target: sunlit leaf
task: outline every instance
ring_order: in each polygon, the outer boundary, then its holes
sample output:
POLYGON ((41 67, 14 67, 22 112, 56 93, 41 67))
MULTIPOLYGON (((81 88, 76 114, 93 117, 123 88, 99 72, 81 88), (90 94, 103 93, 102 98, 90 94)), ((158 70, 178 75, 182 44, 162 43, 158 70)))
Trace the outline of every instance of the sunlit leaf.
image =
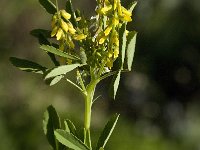
POLYGON ((103 150, 103 149, 108 141, 115 127, 119 117, 119 114, 115 114, 108 122, 105 127, 100 136, 97 144, 96 150, 103 150))
POLYGON ((34 62, 27 60, 14 57, 10 57, 10 60, 13 65, 23 71, 29 72, 40 73, 38 74, 43 74, 47 68, 40 65, 34 62))
POLYGON ((57 67, 54 68, 49 71, 48 72, 45 77, 45 79, 52 78, 60 75, 64 75, 69 72, 80 66, 83 66, 80 64, 72 64, 70 65, 64 65, 57 67))
POLYGON ((49 0, 39 0, 40 3, 47 12, 51 14, 55 14, 57 10, 56 11, 56 6, 49 0))
POLYGON ((126 42, 126 24, 124 23, 120 29, 119 34, 119 56, 121 60, 120 63, 121 63, 120 66, 121 64, 121 69, 123 69, 123 67, 125 56, 126 42))
POLYGON ((42 45, 40 48, 46 51, 54 54, 59 56, 73 60, 79 60, 81 59, 76 56, 69 54, 58 49, 52 46, 46 45, 42 45))
POLYGON ((80 140, 72 134, 71 134, 68 132, 64 130, 59 129, 54 132, 54 133, 56 137, 57 140, 61 143, 69 148, 73 149, 74 150, 89 150, 89 148, 80 140))
POLYGON ((131 33, 130 31, 127 37, 127 45, 126 49, 127 61, 128 70, 130 71, 131 70, 134 56, 136 42, 137 32, 133 31, 131 33))
POLYGON ((113 99, 115 99, 116 94, 118 89, 120 79, 121 71, 120 71, 115 75, 114 76, 112 80, 110 90, 110 94, 113 99))

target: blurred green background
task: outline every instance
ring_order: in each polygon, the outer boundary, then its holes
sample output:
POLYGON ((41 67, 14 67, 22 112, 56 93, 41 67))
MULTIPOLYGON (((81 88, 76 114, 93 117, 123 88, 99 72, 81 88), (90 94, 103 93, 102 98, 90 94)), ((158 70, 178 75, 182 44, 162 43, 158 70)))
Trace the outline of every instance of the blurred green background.
MULTIPOLYGON (((138 35, 133 70, 131 73, 124 73, 120 85, 116 101, 111 100, 108 96, 107 91, 109 79, 103 82, 97 89, 102 96, 93 109, 94 114, 92 123, 93 133, 93 138, 98 137, 101 129, 112 113, 119 112, 121 115, 118 125, 107 147, 107 150, 200 150, 200 145, 199 141, 200 137, 200 60, 200 0, 139 0, 133 16, 134 22, 128 26, 129 30, 136 30, 140 33, 138 35)), ((10 56, 29 59, 38 62, 47 66, 52 66, 48 56, 40 49, 36 39, 29 35, 29 31, 36 28, 43 28, 50 29, 50 22, 51 16, 46 13, 40 6, 37 0, 0 0, 0 49, 1 53, 0 58, 0 120, 0 150, 38 150, 51 149, 48 144, 42 130, 42 119, 43 113, 48 105, 52 104, 56 107, 62 118, 68 118, 80 125, 83 120, 83 101, 81 95, 70 85, 66 83, 61 83, 52 87, 49 87, 43 83, 41 77, 30 73, 25 73, 18 70, 11 65, 9 61, 10 56)), ((76 8, 79 8, 89 16, 94 15, 95 0, 72 0, 76 8)), ((130 2, 130 0, 124 0, 122 5, 127 6, 130 2)))

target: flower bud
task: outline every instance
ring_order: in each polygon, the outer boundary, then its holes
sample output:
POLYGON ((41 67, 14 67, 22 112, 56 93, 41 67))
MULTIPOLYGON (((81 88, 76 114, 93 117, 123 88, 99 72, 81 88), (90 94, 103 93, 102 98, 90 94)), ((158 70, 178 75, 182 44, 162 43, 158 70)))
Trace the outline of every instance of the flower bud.
POLYGON ((105 36, 109 35, 110 31, 112 30, 112 26, 108 26, 104 32, 105 36))
POLYGON ((57 34, 56 33, 57 40, 60 40, 62 38, 63 34, 63 30, 60 28, 59 27, 57 34))
POLYGON ((76 31, 71 23, 67 23, 69 32, 72 34, 75 34, 76 31))
POLYGON ((75 38, 73 39, 78 40, 82 40, 86 38, 87 36, 88 35, 80 34, 73 37, 75 38))
POLYGON ((51 37, 55 36, 58 30, 58 28, 59 27, 55 26, 52 31, 51 33, 51 37))
POLYGON ((62 10, 60 11, 62 16, 67 20, 69 20, 71 18, 71 14, 68 13, 64 10, 62 10))
POLYGON ((105 42, 106 38, 105 36, 103 37, 99 40, 99 44, 103 44, 105 42))
POLYGON ((114 58, 117 58, 119 54, 119 47, 117 45, 114 50, 114 58))
POLYGON ((62 29, 66 32, 68 32, 69 27, 68 27, 67 23, 65 23, 62 19, 61 21, 61 25, 62 29))

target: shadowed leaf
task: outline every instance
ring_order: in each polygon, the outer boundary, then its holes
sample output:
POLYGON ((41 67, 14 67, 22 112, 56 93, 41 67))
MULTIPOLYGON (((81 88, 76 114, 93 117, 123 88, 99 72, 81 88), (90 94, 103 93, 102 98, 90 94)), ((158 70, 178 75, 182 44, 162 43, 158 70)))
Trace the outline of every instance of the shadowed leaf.
POLYGON ((115 114, 108 122, 105 127, 100 136, 97 144, 96 150, 103 150, 103 148, 104 148, 112 133, 115 127, 119 117, 119 114, 115 114))
POLYGON ((47 68, 40 65, 34 62, 27 60, 14 57, 10 57, 10 60, 13 65, 23 71, 29 72, 40 73, 38 74, 43 74, 47 68))

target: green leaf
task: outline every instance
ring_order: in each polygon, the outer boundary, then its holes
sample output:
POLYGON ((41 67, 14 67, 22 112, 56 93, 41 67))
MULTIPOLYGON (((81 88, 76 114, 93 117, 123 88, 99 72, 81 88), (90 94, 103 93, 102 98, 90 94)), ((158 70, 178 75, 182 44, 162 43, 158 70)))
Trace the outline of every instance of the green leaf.
POLYGON ((75 125, 72 123, 74 122, 72 122, 68 119, 64 121, 65 126, 65 130, 70 133, 77 137, 78 137, 78 136, 75 125))
POLYGON ((57 140, 61 143, 69 148, 76 150, 89 150, 89 149, 83 142, 73 135, 66 131, 65 130, 57 129, 54 133, 56 137, 57 140))
POLYGON ((74 11, 71 0, 67 0, 66 5, 66 11, 71 14, 71 16, 70 20, 74 27, 77 27, 78 24, 76 20, 76 16, 74 12, 74 11))
POLYGON ((122 70, 123 68, 123 67, 125 56, 126 42, 126 23, 125 23, 123 24, 122 25, 122 26, 119 31, 119 49, 120 53, 119 51, 119 56, 121 60, 120 62, 122 64, 120 66, 122 70))
POLYGON ((118 72, 113 78, 111 84, 110 91, 110 95, 114 100, 118 89, 120 79, 121 71, 122 70, 118 71, 118 72))
POLYGON ((57 10, 56 11, 56 6, 49 0, 39 0, 40 3, 47 12, 51 14, 55 14, 57 10))
POLYGON ((131 70, 134 56, 136 42, 137 32, 133 31, 131 33, 130 31, 127 37, 127 44, 126 48, 127 62, 128 69, 129 71, 131 70))
POLYGON ((76 56, 69 54, 58 49, 52 46, 46 45, 42 45, 40 48, 46 51, 54 54, 59 56, 73 60, 79 60, 81 59, 76 56))
POLYGON ((43 129, 46 136, 51 146, 52 146, 55 150, 58 144, 54 135, 54 130, 56 129, 60 129, 61 127, 60 123, 60 119, 55 109, 51 104, 47 109, 45 113, 44 114, 43 125, 43 129))
POLYGON ((45 80, 45 83, 50 86, 52 86, 56 84, 62 79, 65 77, 62 75, 57 76, 52 78, 48 78, 50 79, 45 80))
POLYGON ((133 3, 132 1, 128 7, 128 12, 129 10, 132 14, 132 12, 137 4, 137 1, 133 1, 133 3))
POLYGON ((23 71, 29 72, 40 73, 38 74, 43 74, 47 68, 40 65, 34 62, 27 60, 14 57, 10 57, 10 60, 13 65, 23 71))
POLYGON ((105 127, 100 136, 97 144, 96 150, 102 150, 105 146, 111 135, 115 127, 119 117, 119 114, 115 114, 108 122, 105 127))
POLYGON ((57 67, 54 68, 47 72, 46 77, 45 75, 45 80, 49 78, 52 78, 60 75, 64 75, 69 72, 80 66, 83 66, 80 64, 73 64, 69 65, 64 65, 57 67))

